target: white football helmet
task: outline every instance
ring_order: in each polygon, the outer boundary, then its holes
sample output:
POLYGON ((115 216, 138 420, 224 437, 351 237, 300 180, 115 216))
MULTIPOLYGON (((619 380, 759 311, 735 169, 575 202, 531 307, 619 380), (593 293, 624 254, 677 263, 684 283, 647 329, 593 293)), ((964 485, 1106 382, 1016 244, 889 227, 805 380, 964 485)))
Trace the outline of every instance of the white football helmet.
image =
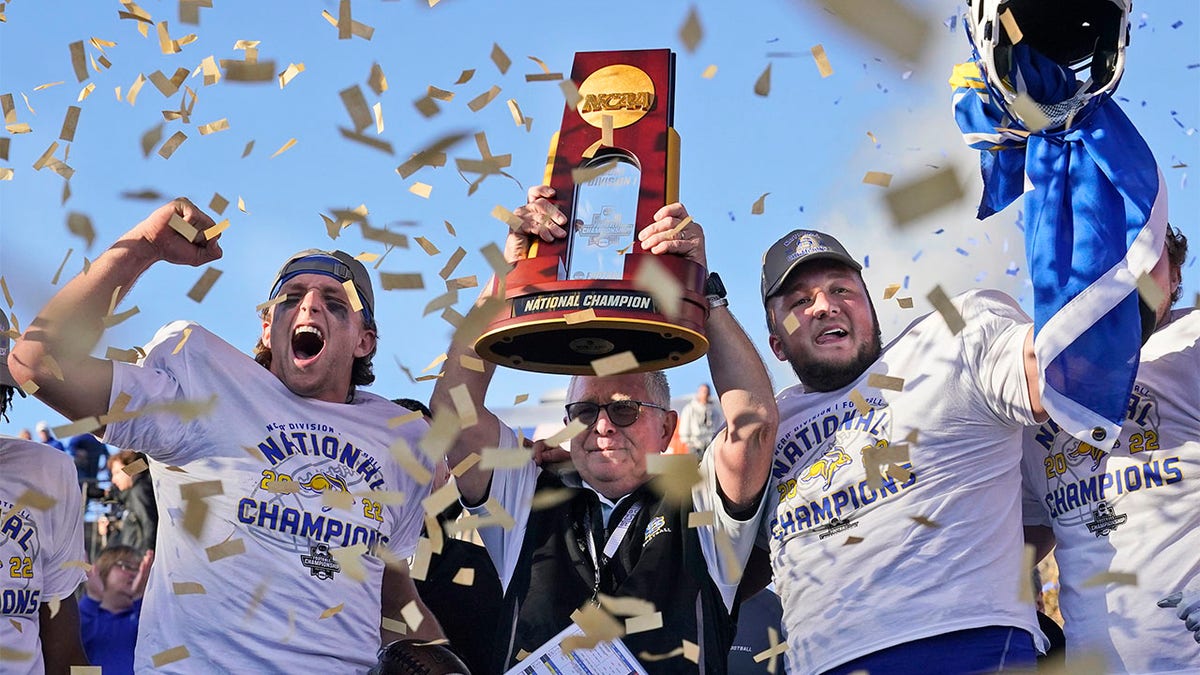
POLYGON ((1012 48, 1017 41, 1075 73, 1080 85, 1074 94, 1061 101, 1033 101, 1049 123, 1047 129, 1070 128, 1077 114, 1094 98, 1110 95, 1115 89, 1124 70, 1125 49, 1129 43, 1131 0, 967 0, 968 6, 964 22, 986 80, 1008 113, 1028 126, 1043 126, 1045 120, 1032 120, 1013 111, 1012 104, 1019 94, 1029 95, 1021 76, 1013 66, 1012 48), (1015 42, 1000 17, 1008 11, 1020 31, 1015 42))

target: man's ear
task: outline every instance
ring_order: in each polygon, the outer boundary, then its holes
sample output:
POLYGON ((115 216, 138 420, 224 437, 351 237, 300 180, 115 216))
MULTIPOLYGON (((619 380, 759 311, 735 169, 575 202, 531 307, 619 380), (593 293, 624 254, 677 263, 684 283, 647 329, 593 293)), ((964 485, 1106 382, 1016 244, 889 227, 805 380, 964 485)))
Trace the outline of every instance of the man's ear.
POLYGON ((773 353, 779 361, 787 362, 787 357, 784 349, 782 340, 773 333, 769 334, 769 345, 773 353))
POLYGON ((357 358, 365 357, 375 351, 377 343, 376 330, 366 329, 360 337, 360 340, 354 351, 354 356, 357 358))
POLYGON ((678 413, 670 409, 664 416, 664 437, 665 441, 664 448, 669 444, 674 435, 678 422, 678 413))
POLYGON ((270 341, 270 334, 271 322, 269 318, 271 310, 269 308, 263 316, 262 321, 262 332, 260 339, 264 347, 269 350, 271 348, 270 341))

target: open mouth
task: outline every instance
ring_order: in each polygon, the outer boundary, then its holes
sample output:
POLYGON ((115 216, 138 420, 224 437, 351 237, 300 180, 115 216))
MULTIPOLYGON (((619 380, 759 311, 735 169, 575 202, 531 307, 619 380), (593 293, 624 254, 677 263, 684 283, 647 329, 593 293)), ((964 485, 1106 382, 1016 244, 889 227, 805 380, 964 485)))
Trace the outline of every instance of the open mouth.
POLYGON ((313 326, 300 326, 295 329, 291 342, 292 352, 300 360, 310 359, 318 355, 322 350, 325 344, 324 336, 319 329, 313 326))
POLYGON ((845 330, 840 328, 834 328, 825 331, 819 334, 816 339, 816 344, 824 344, 836 341, 846 337, 849 333, 845 330))

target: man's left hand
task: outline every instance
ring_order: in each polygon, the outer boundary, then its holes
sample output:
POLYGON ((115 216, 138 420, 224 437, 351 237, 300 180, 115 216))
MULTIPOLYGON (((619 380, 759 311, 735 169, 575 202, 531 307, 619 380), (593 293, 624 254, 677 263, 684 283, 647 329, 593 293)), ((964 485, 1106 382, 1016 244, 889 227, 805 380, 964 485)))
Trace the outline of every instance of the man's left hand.
POLYGON ((1194 589, 1189 591, 1173 593, 1157 603, 1159 607, 1175 609, 1177 617, 1184 622, 1185 628, 1192 636, 1196 642, 1200 644, 1200 592, 1194 589))

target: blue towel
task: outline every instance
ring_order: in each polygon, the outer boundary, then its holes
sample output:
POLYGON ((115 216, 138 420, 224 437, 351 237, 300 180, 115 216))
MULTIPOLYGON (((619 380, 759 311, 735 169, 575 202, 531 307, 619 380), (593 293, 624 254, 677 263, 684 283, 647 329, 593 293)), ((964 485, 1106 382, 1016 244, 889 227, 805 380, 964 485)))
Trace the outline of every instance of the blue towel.
MULTIPOLYGON (((984 188, 978 214, 981 220, 1003 209, 1025 193, 1025 249, 1034 295, 1034 333, 1043 404, 1054 420, 1070 434, 1103 450, 1110 450, 1118 437, 1137 369, 1143 329, 1136 280, 1155 266, 1163 251, 1167 213, 1164 182, 1150 149, 1115 101, 1106 96, 1091 100, 1070 129, 1030 134, 998 104, 975 62, 957 65, 952 79, 954 112, 967 144, 980 150, 984 188)), ((1050 102, 1068 99, 1078 88, 1073 73, 1019 44, 1013 49, 1014 65, 1026 93, 1035 101, 1050 102)))

